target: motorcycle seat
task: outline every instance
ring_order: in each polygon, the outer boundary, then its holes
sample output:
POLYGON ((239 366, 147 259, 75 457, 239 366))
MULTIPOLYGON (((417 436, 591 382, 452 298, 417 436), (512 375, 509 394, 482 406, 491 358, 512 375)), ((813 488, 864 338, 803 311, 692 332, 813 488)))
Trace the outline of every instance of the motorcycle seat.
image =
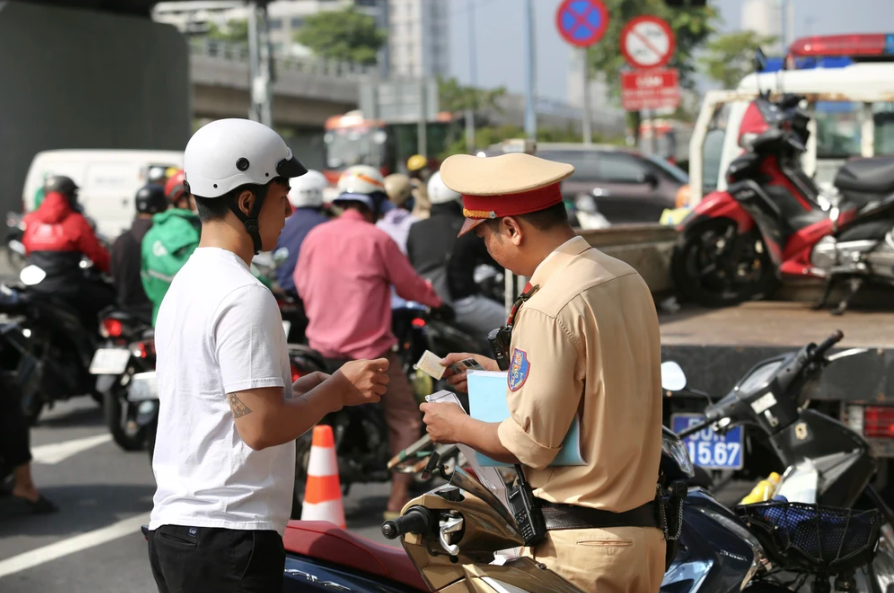
POLYGON ((835 187, 844 192, 858 192, 872 194, 886 194, 894 192, 894 157, 879 157, 875 158, 860 158, 849 161, 840 169, 834 180, 835 187))
POLYGON ((398 582, 421 591, 430 591, 417 569, 403 549, 378 544, 344 530, 331 523, 322 521, 290 521, 282 538, 286 552, 321 560, 398 582))

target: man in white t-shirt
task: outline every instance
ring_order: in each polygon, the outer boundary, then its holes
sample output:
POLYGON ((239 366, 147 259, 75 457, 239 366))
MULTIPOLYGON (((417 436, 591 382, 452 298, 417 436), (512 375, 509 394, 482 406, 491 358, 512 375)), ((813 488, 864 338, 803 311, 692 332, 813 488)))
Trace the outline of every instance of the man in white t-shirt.
POLYGON ((289 211, 289 180, 306 172, 277 133, 259 123, 234 119, 213 122, 196 132, 185 149, 184 159, 187 189, 196 199, 202 226, 201 244, 174 279, 159 310, 155 333, 160 413, 153 468, 158 486, 150 523, 149 552, 152 571, 160 593, 229 592, 281 592, 285 557, 281 538, 290 514, 295 466, 294 440, 328 414, 345 406, 376 402, 385 391, 387 360, 352 362, 330 377, 319 372, 292 383, 286 341, 275 297, 248 270, 255 252, 274 248, 289 211))

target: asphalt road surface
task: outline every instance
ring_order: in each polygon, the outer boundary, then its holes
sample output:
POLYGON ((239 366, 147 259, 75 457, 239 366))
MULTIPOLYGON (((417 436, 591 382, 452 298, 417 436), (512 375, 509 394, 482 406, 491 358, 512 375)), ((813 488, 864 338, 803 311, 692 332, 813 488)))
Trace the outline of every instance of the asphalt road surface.
MULTIPOLYGON (((0 498, 0 591, 6 593, 156 593, 148 563, 146 543, 140 532, 140 525, 148 523, 155 486, 147 454, 143 452, 126 453, 112 442, 104 426, 100 409, 89 397, 82 397, 58 405, 44 415, 40 424, 31 431, 35 481, 42 492, 61 507, 57 515, 31 516, 11 497, 0 498)), ((388 485, 354 486, 345 501, 347 523, 352 531, 381 543, 389 543, 380 534, 381 516, 387 499, 388 485)))

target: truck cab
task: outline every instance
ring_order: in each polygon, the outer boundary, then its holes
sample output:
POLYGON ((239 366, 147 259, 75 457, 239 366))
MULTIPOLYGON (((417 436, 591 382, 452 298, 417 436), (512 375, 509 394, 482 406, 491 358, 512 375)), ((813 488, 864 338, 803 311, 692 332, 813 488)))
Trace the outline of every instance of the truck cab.
POLYGON ((710 91, 706 94, 690 143, 691 207, 713 190, 726 190, 726 172, 730 163, 745 150, 739 145, 740 127, 749 105, 763 92, 771 95, 792 94, 803 96, 812 119, 810 126, 811 135, 803 159, 804 170, 822 188, 829 189, 836 172, 849 158, 894 155, 894 35, 845 35, 804 38, 793 43, 784 61, 787 69, 756 72, 745 77, 735 90, 710 91))

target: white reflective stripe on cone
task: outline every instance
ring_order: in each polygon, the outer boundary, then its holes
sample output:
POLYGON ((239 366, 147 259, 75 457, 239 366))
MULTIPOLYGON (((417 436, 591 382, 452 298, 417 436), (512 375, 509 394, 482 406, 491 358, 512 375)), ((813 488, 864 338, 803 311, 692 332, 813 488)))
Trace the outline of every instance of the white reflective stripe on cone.
POLYGON ((317 476, 321 477, 338 475, 338 469, 335 450, 332 448, 312 447, 307 470, 307 476, 317 476))
POLYGON ((342 528, 346 527, 344 511, 342 500, 340 499, 314 504, 305 502, 302 508, 301 521, 327 521, 335 524, 342 528))

